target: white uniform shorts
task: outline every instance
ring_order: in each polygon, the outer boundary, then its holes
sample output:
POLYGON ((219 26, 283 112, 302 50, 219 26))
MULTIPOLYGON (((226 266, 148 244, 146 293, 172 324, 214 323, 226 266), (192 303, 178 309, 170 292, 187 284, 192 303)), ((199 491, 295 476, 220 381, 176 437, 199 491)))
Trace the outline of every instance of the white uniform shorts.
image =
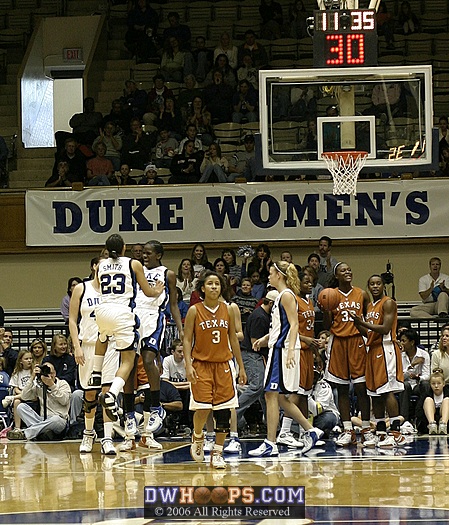
MULTIPOLYGON (((115 347, 115 341, 111 340, 108 345, 101 373, 102 373, 102 386, 110 385, 114 378, 119 365, 120 356, 115 347)), ((93 389, 87 385, 93 370, 93 366, 95 351, 95 343, 89 344, 83 343, 82 348, 85 359, 85 365, 78 365, 79 381, 82 389, 86 390, 93 389)))
POLYGON ((136 351, 138 345, 139 337, 138 333, 139 321, 138 317, 127 306, 104 303, 98 306, 95 310, 96 320, 99 332, 99 338, 101 342, 105 342, 109 338, 114 335, 116 350, 120 351, 127 350, 132 350, 136 351))
POLYGON ((140 323, 139 332, 141 344, 140 348, 150 348, 156 353, 160 352, 165 335, 165 331, 166 321, 164 313, 157 310, 153 310, 141 308, 136 308, 135 312, 139 319, 140 323))

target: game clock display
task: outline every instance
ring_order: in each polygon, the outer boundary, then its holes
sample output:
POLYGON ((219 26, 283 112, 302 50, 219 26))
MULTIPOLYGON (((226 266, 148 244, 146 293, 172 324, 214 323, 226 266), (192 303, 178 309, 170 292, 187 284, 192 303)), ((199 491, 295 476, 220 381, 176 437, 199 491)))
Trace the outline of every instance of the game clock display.
POLYGON ((314 30, 313 43, 314 67, 336 68, 342 67, 377 66, 377 50, 378 40, 377 35, 376 10, 356 9, 358 10, 320 10, 314 12, 314 30))

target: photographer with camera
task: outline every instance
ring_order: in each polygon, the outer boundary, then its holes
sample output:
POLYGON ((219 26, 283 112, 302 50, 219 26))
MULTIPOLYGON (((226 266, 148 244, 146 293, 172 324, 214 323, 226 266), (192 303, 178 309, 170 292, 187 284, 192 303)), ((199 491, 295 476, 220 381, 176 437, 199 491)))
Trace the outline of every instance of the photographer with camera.
POLYGON ((33 401, 38 399, 40 404, 40 414, 36 413, 28 404, 22 402, 17 408, 18 414, 27 428, 22 431, 10 431, 7 435, 7 439, 32 439, 49 440, 54 439, 56 435, 64 433, 67 423, 69 410, 71 391, 69 384, 65 380, 57 379, 55 369, 52 363, 46 363, 34 367, 29 381, 22 391, 21 397, 23 401, 33 401))
POLYGON ((437 257, 432 257, 429 262, 429 273, 419 278, 419 294, 422 300, 422 304, 413 307, 410 312, 410 316, 416 318, 425 318, 432 317, 436 315, 440 317, 447 317, 449 309, 449 276, 440 272, 441 268, 441 259, 437 257))

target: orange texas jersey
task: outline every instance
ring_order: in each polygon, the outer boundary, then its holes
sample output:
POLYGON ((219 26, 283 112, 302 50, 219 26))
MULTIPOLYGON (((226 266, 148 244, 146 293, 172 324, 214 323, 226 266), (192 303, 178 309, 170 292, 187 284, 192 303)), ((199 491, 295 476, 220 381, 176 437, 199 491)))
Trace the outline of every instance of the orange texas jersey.
POLYGON ((352 287, 350 291, 346 293, 338 289, 336 289, 340 296, 340 299, 338 307, 332 311, 333 320, 330 331, 336 336, 341 337, 348 337, 357 335, 361 335, 354 323, 350 313, 353 312, 359 317, 363 317, 363 307, 364 303, 363 290, 357 287, 352 287))
POLYGON ((228 306, 221 301, 215 311, 210 310, 202 303, 195 304, 196 312, 194 331, 194 346, 192 352, 192 356, 195 360, 214 362, 227 362, 233 358, 228 335, 230 322, 229 319, 228 306))

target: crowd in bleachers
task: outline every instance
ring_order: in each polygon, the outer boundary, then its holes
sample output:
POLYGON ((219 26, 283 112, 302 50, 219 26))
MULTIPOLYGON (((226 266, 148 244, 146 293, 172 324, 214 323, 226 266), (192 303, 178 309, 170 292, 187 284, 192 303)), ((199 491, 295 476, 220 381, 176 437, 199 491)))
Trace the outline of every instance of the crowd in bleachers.
MULTIPOLYGON (((87 99, 83 113, 73 116, 70 122, 74 135, 56 133, 58 151, 52 175, 46 183, 48 187, 71 186, 74 181, 89 185, 218 182, 233 182, 239 176, 248 181, 266 180, 258 177, 248 159, 245 137, 259 130, 258 70, 262 68, 312 67, 312 40, 307 31, 307 18, 315 8, 299 0, 289 7, 272 0, 262 0, 260 5, 251 5, 256 22, 251 25, 244 15, 251 13, 249 4, 235 5, 223 2, 193 2, 170 11, 168 6, 152 6, 145 0, 138 0, 128 5, 125 47, 137 63, 131 69, 131 78, 125 83, 123 96, 112 101, 111 113, 104 116, 94 110, 92 99, 87 99), (75 144, 76 163, 68 151, 75 144), (68 139, 75 139, 76 143, 66 144, 68 139)), ((416 8, 404 0, 399 7, 381 1, 378 17, 380 40, 380 61, 404 64, 422 54, 428 45, 429 55, 436 50, 438 35, 430 35, 428 40, 422 32, 425 15, 415 13, 416 8)), ((309 124, 318 116, 317 94, 307 92, 298 100, 281 103, 273 112, 274 120, 298 122, 293 142, 301 148, 317 145, 309 124)), ((437 85, 445 86, 443 76, 437 85)), ((446 161, 442 159, 442 175, 446 161)), ((403 112, 397 116, 408 116, 403 112)))

